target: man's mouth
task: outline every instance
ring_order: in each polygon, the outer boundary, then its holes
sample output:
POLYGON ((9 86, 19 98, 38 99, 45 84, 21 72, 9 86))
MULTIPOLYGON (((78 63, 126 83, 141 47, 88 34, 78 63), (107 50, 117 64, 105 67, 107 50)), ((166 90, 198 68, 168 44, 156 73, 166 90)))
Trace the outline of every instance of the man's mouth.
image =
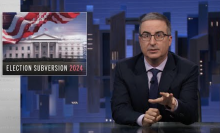
POLYGON ((150 52, 156 52, 160 49, 149 49, 150 52))

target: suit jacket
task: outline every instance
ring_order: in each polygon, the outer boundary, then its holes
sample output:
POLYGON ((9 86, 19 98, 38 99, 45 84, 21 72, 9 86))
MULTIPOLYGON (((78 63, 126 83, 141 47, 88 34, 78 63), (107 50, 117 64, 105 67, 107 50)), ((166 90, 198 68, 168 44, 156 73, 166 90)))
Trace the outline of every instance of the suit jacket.
MULTIPOLYGON (((115 68, 114 87, 111 102, 112 116, 116 123, 121 124, 137 125, 136 121, 140 115, 144 114, 149 108, 148 97, 149 93, 148 80, 147 74, 144 63, 144 57, 142 53, 141 54, 125 60, 118 62, 115 68)), ((171 52, 168 52, 168 59, 162 73, 159 85, 159 92, 163 92, 167 92, 172 93, 178 102, 178 107, 176 111, 172 112, 168 111, 163 105, 158 104, 158 108, 163 118, 159 121, 172 122, 180 122, 184 124, 190 124, 196 121, 198 116, 197 110, 198 108, 197 102, 198 98, 197 94, 198 90, 198 66, 195 64, 185 59, 178 56, 171 52)), ((160 96, 158 92, 158 98, 160 96)))

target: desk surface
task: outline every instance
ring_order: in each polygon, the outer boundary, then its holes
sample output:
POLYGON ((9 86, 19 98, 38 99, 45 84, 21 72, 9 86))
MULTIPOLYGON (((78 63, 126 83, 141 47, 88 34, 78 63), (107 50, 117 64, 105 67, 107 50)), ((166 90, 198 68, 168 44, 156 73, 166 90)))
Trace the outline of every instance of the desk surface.
POLYGON ((22 129, 21 133, 32 133, 30 132, 37 133, 220 133, 220 123, 195 123, 191 125, 184 125, 180 123, 167 123, 161 122, 156 124, 155 124, 150 127, 142 128, 144 127, 136 127, 132 126, 120 125, 113 123, 57 123, 45 124, 47 123, 41 124, 23 124, 21 128, 22 129))

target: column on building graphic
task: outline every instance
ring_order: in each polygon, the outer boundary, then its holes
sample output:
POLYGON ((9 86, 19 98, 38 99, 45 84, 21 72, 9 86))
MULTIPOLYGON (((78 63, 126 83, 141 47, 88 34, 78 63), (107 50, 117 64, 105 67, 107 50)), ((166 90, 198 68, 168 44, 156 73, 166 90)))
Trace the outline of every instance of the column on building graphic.
POLYGON ((41 51, 40 53, 41 49, 41 44, 38 42, 33 42, 33 57, 36 58, 40 58, 41 56, 41 51))
POLYGON ((141 50, 139 40, 139 25, 140 21, 144 15, 145 15, 147 14, 143 14, 138 18, 126 18, 126 24, 130 24, 134 25, 134 29, 132 33, 132 39, 133 37, 132 42, 133 52, 133 56, 137 55, 137 54, 141 53, 141 50))
POLYGON ((22 99, 21 100, 22 104, 21 104, 22 106, 21 117, 26 118, 30 117, 33 118, 37 118, 38 116, 39 111, 38 107, 37 98, 38 98, 36 94, 35 95, 35 91, 29 91, 28 89, 27 80, 28 80, 26 76, 21 76, 21 83, 22 81, 21 88, 22 99))
POLYGON ((48 57, 53 58, 57 58, 56 53, 57 49, 56 48, 56 43, 54 42, 50 42, 49 45, 49 49, 50 53, 49 51, 50 56, 48 57))
MULTIPOLYGON (((133 39, 127 39, 126 42, 127 46, 126 44, 126 58, 132 57, 133 55, 133 39)), ((133 31, 132 30, 132 32, 133 32, 133 31)))
MULTIPOLYGON (((170 22, 171 24, 171 13, 169 12, 163 12, 163 15, 167 17, 167 18, 170 22)), ((170 45, 169 50, 171 50, 171 46, 170 45)))
POLYGON ((210 58, 212 70, 211 73, 214 74, 220 74, 220 69, 219 71, 220 64, 218 63, 217 62, 217 56, 220 50, 220 38, 219 40, 220 36, 220 12, 209 12, 209 19, 208 23, 209 31, 208 29, 209 33, 209 42, 210 58))
POLYGON ((48 56, 48 43, 46 42, 42 42, 40 43, 41 47, 40 51, 39 51, 41 56, 39 57, 43 58, 47 58, 48 56))
POLYGON ((178 31, 175 31, 175 53, 184 58, 188 58, 188 49, 187 40, 187 36, 179 35, 178 36, 178 31))
POLYGON ((66 76, 65 78, 64 76, 65 82, 65 104, 74 104, 78 103, 79 96, 78 95, 78 77, 76 76, 66 76))
POLYGON ((85 121, 85 119, 83 120, 82 118, 86 118, 86 115, 87 117, 89 113, 88 113, 87 109, 87 105, 88 103, 87 98, 89 94, 88 93, 87 88, 86 88, 82 87, 84 88, 79 88, 79 96, 78 103, 80 104, 73 105, 74 107, 74 113, 73 111, 74 120, 78 122, 83 121, 81 120, 85 121))
POLYGON ((55 107, 56 105, 56 111, 54 111, 50 112, 50 114, 51 118, 61 118, 65 117, 65 78, 66 80, 65 76, 51 76, 51 81, 52 85, 51 89, 52 91, 50 97, 50 103, 54 104, 52 107, 52 105, 49 106, 54 108, 53 109, 55 108, 54 105, 55 107), (52 113, 53 113, 56 112, 56 114, 51 114, 52 113))
POLYGON ((74 76, 67 76, 69 77, 64 77, 65 83, 65 93, 64 112, 64 116, 67 117, 73 117, 74 111, 74 106, 80 104, 79 101, 79 94, 78 81, 78 77, 74 76))
POLYGON ((120 59, 121 59, 125 58, 126 54, 125 49, 126 51, 125 34, 125 30, 126 20, 128 23, 132 21, 128 20, 128 22, 125 18, 125 12, 123 11, 113 15, 109 18, 106 19, 106 24, 109 24, 110 26, 110 34, 109 31, 101 31, 104 32, 101 36, 102 38, 101 37, 103 52, 103 56, 105 59, 103 58, 103 91, 105 98, 106 99, 101 99, 101 108, 102 106, 104 107, 105 105, 106 111, 105 109, 106 117, 106 121, 107 121, 112 118, 111 114, 110 103, 111 97, 111 93, 113 89, 114 71, 115 65, 116 67, 116 62, 120 59), (108 60, 109 61, 110 58, 110 62, 105 62, 108 60), (104 42, 102 41, 105 40, 104 42))
POLYGON ((105 118, 111 118, 111 108, 110 101, 111 97, 110 84, 110 60, 110 30, 100 30, 100 49, 101 57, 100 55, 101 67, 101 75, 100 80, 101 78, 100 95, 101 99, 100 100, 100 107, 101 109, 105 109, 105 118))
POLYGON ((39 96, 39 99, 35 100, 37 103, 38 107, 36 111, 38 112, 38 117, 41 119, 49 119, 49 95, 51 92, 51 88, 49 88, 48 76, 29 76, 27 79, 27 87, 29 91, 35 91, 35 95, 36 93, 38 98, 39 96), (36 82, 37 81, 39 82, 36 82))
POLYGON ((21 99, 21 105, 20 103, 21 109, 21 118, 23 118, 29 116, 29 112, 30 113, 27 109, 27 105, 26 101, 27 93, 26 94, 27 86, 27 77, 23 76, 22 75, 20 79, 21 83, 20 87, 21 97, 20 95, 21 99))
POLYGON ((211 101, 219 101, 220 87, 220 82, 218 78, 220 77, 220 65, 219 61, 220 45, 220 24, 219 26, 220 20, 220 12, 209 12, 208 17, 208 23, 209 41, 209 51, 210 63, 211 71, 210 69, 211 77, 211 84, 210 88, 211 94, 211 101))
POLYGON ((209 85, 211 80, 210 75, 211 77, 210 69, 211 71, 209 55, 211 52, 209 47, 210 41, 209 42, 210 34, 208 34, 208 2, 199 2, 198 12, 198 16, 196 15, 188 15, 187 26, 188 42, 189 46, 189 51, 188 55, 189 59, 199 65, 199 75, 200 73, 199 82, 199 86, 202 104, 203 105, 209 105, 209 94, 210 90, 209 89, 209 85))
POLYGON ((43 78, 39 76, 40 77, 34 77, 41 80, 37 80, 41 82, 39 83, 43 85, 43 86, 41 90, 36 90, 35 92, 39 98, 38 100, 39 102, 38 101, 39 111, 39 119, 50 119, 50 95, 52 94, 51 83, 50 77, 46 76, 43 78))
POLYGON ((208 2, 206 1, 201 1, 200 0, 199 5, 198 9, 199 7, 198 14, 198 34, 207 34, 208 32, 208 2))
MULTIPOLYGON (((108 119, 111 119, 111 111, 110 107, 111 93, 113 89, 114 71, 115 65, 116 67, 116 62, 121 59, 125 58, 126 54, 125 49, 126 51, 125 32, 125 28, 126 22, 131 22, 130 20, 126 21, 125 17, 125 13, 126 12, 122 11, 111 16, 110 18, 106 19, 106 23, 110 25, 110 33, 108 37, 107 33, 105 37, 109 38, 109 42, 105 42, 105 43, 109 43, 109 48, 110 50, 108 55, 105 56, 108 57, 109 57, 110 61, 108 64, 110 66, 106 66, 102 68, 105 69, 107 69, 107 67, 110 71, 109 72, 105 71, 102 71, 106 74, 107 78, 104 80, 103 84, 105 97, 106 116, 106 121, 108 121, 108 119), (110 81, 108 80, 108 76, 110 76, 110 81)), ((103 52, 104 52, 104 54, 107 49, 107 47, 104 47, 105 44, 103 43, 103 47, 105 48, 103 52)))
POLYGON ((141 50, 139 42, 139 24, 135 24, 135 29, 133 31, 133 41, 132 39, 133 43, 133 56, 137 55, 137 54, 141 53, 141 50))
POLYGON ((57 97, 61 98, 65 98, 65 82, 64 78, 62 79, 58 79, 59 91, 59 96, 57 97))
POLYGON ((218 102, 220 101, 220 96, 219 98, 220 94, 220 75, 218 74, 219 75, 213 74, 212 77, 212 82, 210 84, 211 97, 211 101, 218 102))
MULTIPOLYGON (((22 117, 25 118, 39 118, 40 116, 40 111, 41 111, 43 110, 40 110, 39 100, 39 94, 35 93, 38 91, 42 89, 43 88, 37 88, 36 86, 36 88, 30 85, 31 83, 32 85, 33 79, 30 80, 29 77, 23 76, 22 75, 21 82, 22 82, 21 87, 22 98, 22 102, 24 106, 23 106, 24 108, 22 110, 22 115, 23 113, 22 117)), ((33 78, 36 79, 36 77, 33 78)), ((41 82, 40 80, 39 82, 41 82)), ((40 87, 42 87, 41 85, 40 87)))
MULTIPOLYGON (((133 39, 131 40, 127 40, 127 45, 129 45, 127 46, 132 45, 132 49, 133 53, 132 54, 133 56, 139 54, 141 51, 138 38, 139 36, 139 24, 140 18, 124 18, 125 20, 125 25, 134 25, 135 28, 134 29, 132 33, 133 39)), ((111 19, 109 18, 106 19, 106 24, 111 24, 111 19)))
POLYGON ((110 53, 111 57, 110 62, 111 62, 110 73, 110 89, 112 92, 113 88, 114 74, 114 69, 116 65, 116 62, 121 59, 124 59, 126 54, 125 49, 126 49, 125 42, 125 12, 120 12, 110 17, 109 21, 110 25, 110 53))
MULTIPOLYGON (((52 81, 51 88, 51 94, 49 96, 49 110, 50 118, 62 118, 64 117, 63 112, 64 114, 63 109, 64 111, 63 107, 64 109, 64 97, 60 98, 59 95, 60 88, 62 88, 62 90, 64 89, 64 85, 62 84, 63 82, 52 81), (61 85, 59 84, 60 82, 61 84, 61 85)), ((65 80, 60 80, 63 81, 65 80)))
POLYGON ((209 94, 209 87, 208 85, 210 81, 207 77, 208 77, 209 73, 208 74, 209 69, 209 65, 207 64, 209 63, 208 56, 208 35, 206 34, 202 34, 197 36, 196 36, 190 39, 189 52, 189 58, 192 62, 196 63, 199 67, 200 75, 199 80, 199 86, 201 98, 202 102, 200 102, 204 105, 208 105, 209 99, 208 100, 209 94))
POLYGON ((93 23, 93 7, 89 6, 87 8, 88 12, 87 13, 87 44, 88 42, 87 51, 87 70, 86 87, 88 90, 88 112, 93 113, 98 113, 100 108, 100 79, 99 79, 95 77, 100 77, 100 70, 101 72, 100 65, 100 47, 99 25, 93 23))
POLYGON ((216 60, 217 58, 217 64, 220 64, 220 51, 217 51, 217 55, 216 60))
MULTIPOLYGON (((187 49, 189 52, 190 39, 193 37, 198 35, 198 15, 194 14, 189 14, 187 17, 187 49)), ((189 55, 188 56, 189 58, 189 55)))
POLYGON ((39 58, 43 57, 42 56, 41 51, 41 47, 42 49, 41 43, 39 43, 39 58))
POLYGON ((202 102, 201 102, 203 106, 205 105, 209 105, 208 101, 209 97, 210 89, 210 83, 209 74, 210 76, 209 69, 210 69, 209 62, 209 51, 207 50, 200 50, 200 54, 199 69, 199 85, 201 98, 202 102))
POLYGON ((49 119, 49 95, 44 94, 40 94, 39 97, 39 119, 49 119))

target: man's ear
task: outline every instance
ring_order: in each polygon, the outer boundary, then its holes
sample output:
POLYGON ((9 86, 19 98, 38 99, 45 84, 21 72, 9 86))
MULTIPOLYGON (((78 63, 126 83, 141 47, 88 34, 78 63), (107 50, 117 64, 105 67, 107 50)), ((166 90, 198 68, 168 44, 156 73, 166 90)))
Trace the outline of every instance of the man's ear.
POLYGON ((172 40, 172 36, 169 36, 169 46, 171 46, 172 40))

